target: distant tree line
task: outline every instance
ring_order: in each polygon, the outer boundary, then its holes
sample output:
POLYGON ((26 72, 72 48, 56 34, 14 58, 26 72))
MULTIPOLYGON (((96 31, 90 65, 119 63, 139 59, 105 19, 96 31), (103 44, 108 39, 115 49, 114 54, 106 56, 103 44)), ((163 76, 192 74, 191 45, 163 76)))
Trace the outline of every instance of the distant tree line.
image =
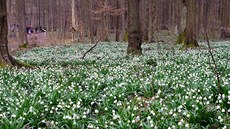
MULTIPOLYGON (((93 42, 95 38, 102 37, 102 41, 120 41, 122 40, 127 41, 126 30, 127 30, 128 10, 128 0, 8 0, 7 2, 8 7, 9 25, 15 24, 19 25, 19 32, 25 32, 24 31, 25 27, 28 25, 40 27, 41 26, 47 28, 47 32, 58 32, 60 37, 67 38, 74 38, 72 40, 83 41, 88 37, 93 42), (110 38, 112 34, 114 38, 110 38)), ((139 9, 142 39, 145 42, 150 42, 154 40, 154 33, 164 30, 167 30, 175 34, 179 34, 184 31, 186 24, 186 17, 187 11, 185 3, 186 0, 140 0, 139 9)), ((229 22, 230 0, 195 0, 196 13, 195 14, 196 22, 195 20, 196 27, 194 31, 198 38, 206 30, 210 36, 214 38, 225 38, 230 25, 229 22)), ((20 34, 21 39, 20 42, 26 42, 25 36, 21 33, 20 34)))

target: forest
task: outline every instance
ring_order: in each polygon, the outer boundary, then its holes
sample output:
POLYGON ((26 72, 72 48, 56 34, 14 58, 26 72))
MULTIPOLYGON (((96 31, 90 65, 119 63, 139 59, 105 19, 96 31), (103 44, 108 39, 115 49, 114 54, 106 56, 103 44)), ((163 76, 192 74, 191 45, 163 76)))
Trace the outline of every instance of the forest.
POLYGON ((58 128, 65 129, 167 129, 226 129, 230 128, 230 31, 230 0, 0 0, 0 129, 31 129, 35 128, 42 129, 58 128))

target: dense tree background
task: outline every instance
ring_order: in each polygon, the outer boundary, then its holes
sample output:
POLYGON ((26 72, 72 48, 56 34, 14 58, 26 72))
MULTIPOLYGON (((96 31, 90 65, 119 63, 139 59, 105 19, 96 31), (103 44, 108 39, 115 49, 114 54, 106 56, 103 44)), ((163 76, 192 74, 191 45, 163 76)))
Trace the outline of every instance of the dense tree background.
MULTIPOLYGON (((26 38, 23 34, 23 30, 26 26, 39 27, 43 27, 47 29, 47 31, 44 39, 46 43, 54 43, 62 41, 70 41, 72 40, 82 42, 93 42, 101 37, 101 41, 117 41, 122 40, 127 41, 128 36, 127 31, 128 23, 127 25, 128 17, 128 0, 50 0, 7 0, 9 21, 8 23, 11 46, 15 47, 22 43, 27 42, 26 38)), ((185 6, 186 0, 140 0, 139 9, 141 29, 142 41, 147 42, 159 41, 158 33, 166 32, 174 36, 183 32, 186 26, 186 15, 192 12, 187 13, 187 7, 185 6)), ((229 0, 194 0, 194 7, 196 10, 194 13, 194 34, 198 38, 202 38, 205 31, 214 39, 226 38, 226 33, 230 27, 229 20, 229 0)), ((28 37, 29 42, 40 42, 39 39, 43 40, 42 36, 37 39, 28 37)))

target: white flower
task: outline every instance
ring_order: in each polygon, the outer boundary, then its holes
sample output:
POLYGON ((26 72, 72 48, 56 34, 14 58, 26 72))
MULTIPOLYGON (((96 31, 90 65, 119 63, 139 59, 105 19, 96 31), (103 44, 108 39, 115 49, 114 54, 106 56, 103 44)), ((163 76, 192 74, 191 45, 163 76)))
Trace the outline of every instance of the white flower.
POLYGON ((93 125, 88 125, 87 127, 91 129, 94 128, 93 125))
POLYGON ((218 116, 219 121, 221 119, 223 118, 220 116, 218 116))
POLYGON ((14 114, 12 114, 12 117, 15 118, 17 116, 14 114))
POLYGON ((151 110, 150 112, 154 117, 155 113, 155 112, 151 110))
POLYGON ((106 111, 109 109, 106 107, 103 109, 106 111))
POLYGON ((149 116, 148 115, 147 120, 150 120, 152 118, 149 116))
POLYGON ((225 109, 220 110, 224 113, 225 111, 225 109))
POLYGON ((135 121, 136 123, 140 121, 140 116, 137 116, 135 119, 135 121))
POLYGON ((184 121, 185 120, 181 119, 178 124, 180 126, 182 126, 184 122, 184 121))
POLYGON ((100 112, 97 110, 95 110, 95 113, 98 114, 100 112))
POLYGON ((183 124, 181 121, 177 124, 180 126, 183 124))
POLYGON ((150 127, 154 127, 154 125, 152 124, 150 124, 150 127))
POLYGON ((187 122, 185 125, 186 128, 189 128, 189 124, 187 122))
POLYGON ((173 114, 174 118, 176 115, 174 112, 173 114))
POLYGON ((119 116, 118 115, 114 115, 113 118, 115 121, 119 116))
POLYGON ((135 123, 135 120, 132 120, 132 123, 135 123))
POLYGON ((71 120, 73 118, 69 115, 65 116, 64 115, 63 119, 67 119, 71 120))

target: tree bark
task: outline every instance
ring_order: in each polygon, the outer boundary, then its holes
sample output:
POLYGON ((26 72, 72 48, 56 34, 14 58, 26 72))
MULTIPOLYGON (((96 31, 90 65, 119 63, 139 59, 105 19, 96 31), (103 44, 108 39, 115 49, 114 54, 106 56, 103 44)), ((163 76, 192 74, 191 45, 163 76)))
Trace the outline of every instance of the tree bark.
MULTIPOLYGON (((120 38, 119 34, 120 36, 119 26, 120 16, 118 15, 114 17, 116 17, 115 20, 116 18, 115 24, 116 22, 116 30, 115 41, 119 42, 119 36, 120 38)), ((116 8, 118 11, 119 7, 119 0, 117 0, 116 3, 116 8)))
POLYGON ((14 59, 10 54, 8 48, 8 40, 7 35, 8 37, 8 32, 7 19, 8 21, 7 14, 7 0, 0 0, 0 36, 1 34, 0 39, 0 67, 13 66, 19 66, 19 67, 23 66, 28 67, 33 67, 27 64, 22 63, 14 59))
POLYGON ((73 2, 71 4, 71 8, 72 22, 72 30, 73 28, 72 32, 73 30, 72 35, 72 41, 75 41, 75 32, 76 28, 75 19, 75 0, 70 1, 73 2))
POLYGON ((7 5, 6 0, 0 0, 0 36, 1 34, 0 39, 0 67, 3 67, 8 65, 12 66, 12 64, 8 49, 8 41, 7 37, 8 33, 7 22, 7 7, 6 9, 7 5))
POLYGON ((142 50, 141 45, 142 44, 141 39, 141 33, 139 17, 139 8, 140 0, 128 0, 128 35, 128 42, 127 54, 132 55, 140 55, 142 54, 142 50))
POLYGON ((13 58, 10 55, 8 49, 8 41, 7 37, 8 33, 7 20, 7 0, 0 0, 0 36, 1 34, 0 41, 0 67, 4 67, 8 65, 9 66, 13 66, 14 62, 13 58))
POLYGON ((143 14, 142 21, 143 21, 142 24, 143 22, 142 27, 142 36, 143 34, 142 39, 143 42, 148 42, 149 37, 148 36, 149 21, 148 23, 149 19, 148 14, 149 16, 148 12, 149 14, 148 9, 148 1, 144 0, 142 4, 143 4, 142 7, 142 16, 143 14))
POLYGON ((184 47, 188 48, 191 47, 198 47, 199 45, 196 39, 196 30, 195 32, 196 26, 196 0, 186 0, 187 11, 186 24, 186 33, 185 31, 186 35, 185 40, 184 47))
POLYGON ((17 6, 16 4, 18 11, 18 15, 17 19, 18 17, 19 31, 19 40, 20 44, 28 43, 27 42, 27 38, 25 30, 26 26, 26 20, 25 22, 26 17, 25 14, 26 16, 25 11, 25 0, 17 0, 16 3, 17 1, 17 6))
POLYGON ((153 27, 154 13, 155 9, 154 11, 154 6, 155 2, 154 4, 155 1, 153 0, 149 0, 149 13, 148 11, 149 17, 149 24, 148 22, 149 25, 148 30, 148 34, 149 42, 152 42, 153 38, 153 27))
POLYGON ((224 30, 229 28, 229 18, 230 20, 229 12, 230 8, 229 5, 230 1, 228 0, 222 0, 221 3, 221 37, 219 38, 224 39, 225 39, 230 36, 226 36, 226 33, 230 33, 228 32, 227 32, 224 30))
POLYGON ((121 9, 123 10, 121 16, 121 24, 122 28, 121 26, 122 32, 123 35, 126 31, 126 19, 125 15, 126 11, 125 8, 126 10, 125 5, 125 0, 120 0, 121 4, 121 9))
POLYGON ((92 18, 91 14, 90 9, 92 9, 92 5, 91 0, 88 0, 87 3, 88 8, 87 12, 88 18, 88 29, 91 42, 92 43, 94 44, 94 36, 93 32, 92 19, 90 18, 92 18))

